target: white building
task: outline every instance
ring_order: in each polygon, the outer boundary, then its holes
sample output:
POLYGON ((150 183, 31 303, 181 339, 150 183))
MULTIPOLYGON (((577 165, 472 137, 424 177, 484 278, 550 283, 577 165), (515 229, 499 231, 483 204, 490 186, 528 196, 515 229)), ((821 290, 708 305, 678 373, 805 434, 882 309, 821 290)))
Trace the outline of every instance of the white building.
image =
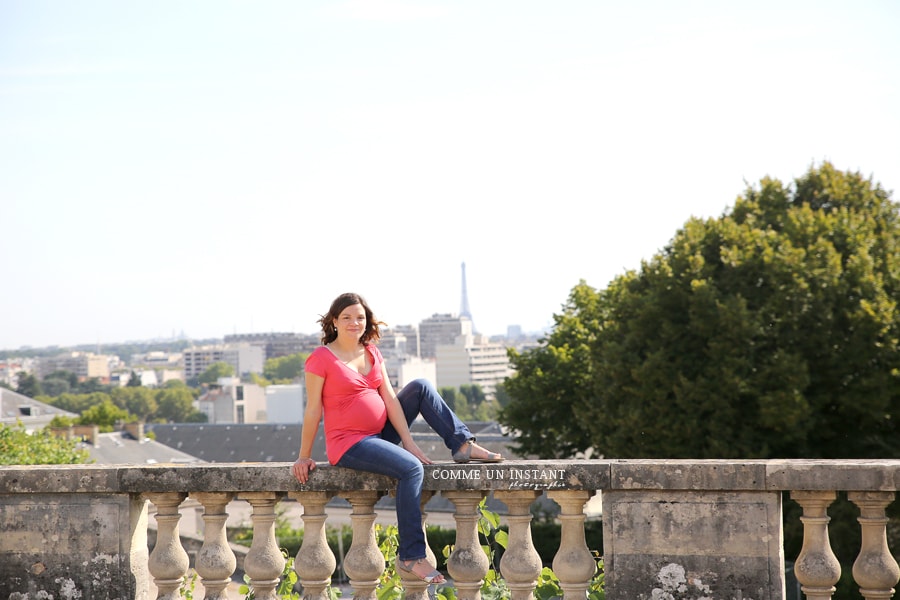
POLYGON ((452 345, 444 344, 436 346, 437 380, 437 387, 458 387, 472 384, 480 386, 487 398, 492 399, 498 385, 513 373, 509 363, 506 347, 502 344, 490 343, 485 336, 468 334, 458 336, 452 345))
POLYGON ((263 348, 246 343, 209 346, 192 347, 184 351, 183 355, 185 379, 189 379, 199 376, 213 364, 219 362, 223 362, 232 366, 236 375, 240 377, 253 373, 263 373, 265 359, 263 348))
POLYGON ((305 384, 288 384, 286 385, 270 385, 265 388, 267 417, 269 423, 302 423, 306 404, 305 384))
POLYGON ((385 363, 390 381, 396 392, 400 390, 411 381, 422 378, 430 381, 436 384, 437 378, 437 373, 436 362, 433 360, 427 360, 412 356, 406 356, 404 357, 394 357, 385 359, 385 363))
POLYGON ((127 386, 131 381, 132 375, 135 375, 139 380, 142 387, 154 388, 159 386, 160 382, 156 371, 145 369, 135 369, 128 371, 124 371, 112 374, 110 380, 110 384, 114 386, 123 387, 127 386))
POLYGON ((197 399, 197 409, 207 415, 208 423, 267 423, 266 393, 263 387, 253 384, 242 384, 238 378, 220 378, 215 385, 210 385, 208 390, 197 399))
MULTIPOLYGON (((128 374, 132 370, 141 375, 142 385, 146 387, 160 386, 171 380, 186 381, 183 369, 183 354, 178 352, 150 351, 146 353, 132 355, 128 374), (147 372, 153 372, 156 381, 155 385, 144 381, 151 381, 147 372)), ((125 385, 128 380, 120 375, 119 380, 120 385, 125 385)))
POLYGON ((402 328, 388 329, 377 344, 384 358, 389 380, 396 391, 398 391, 411 381, 420 378, 428 379, 432 383, 436 382, 436 367, 434 359, 422 359, 415 352, 410 350, 418 347, 416 330, 407 326, 402 328))
POLYGON ((11 357, 9 358, 0 360, 0 381, 14 389, 18 387, 18 373, 24 373, 27 375, 32 374, 36 367, 36 359, 32 358, 17 358, 11 357))

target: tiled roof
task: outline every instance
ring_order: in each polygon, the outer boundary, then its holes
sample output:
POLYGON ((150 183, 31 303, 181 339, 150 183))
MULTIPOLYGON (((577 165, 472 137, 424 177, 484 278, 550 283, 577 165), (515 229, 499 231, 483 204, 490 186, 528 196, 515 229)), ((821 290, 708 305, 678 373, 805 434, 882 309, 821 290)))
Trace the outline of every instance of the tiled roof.
POLYGON ((143 464, 203 462, 195 457, 150 439, 137 440, 127 433, 119 431, 112 433, 100 433, 96 445, 86 444, 82 446, 89 451, 91 459, 97 464, 143 464))
MULTIPOLYGON (((268 423, 248 424, 149 424, 145 427, 154 433, 156 441, 196 457, 207 462, 293 462, 296 458, 299 450, 301 429, 301 424, 272 424, 268 423)), ((320 462, 327 462, 324 450, 324 436, 321 428, 314 446, 313 457, 320 462)))
POLYGON ((0 387, 0 424, 13 425, 21 421, 29 431, 44 428, 56 416, 64 416, 76 419, 79 415, 36 400, 8 389, 0 387))
MULTIPOLYGON (((294 462, 299 450, 301 434, 301 423, 283 424, 264 423, 252 424, 192 424, 147 424, 146 429, 153 431, 156 441, 208 462, 294 462)), ((439 437, 424 423, 415 422, 411 428, 415 441, 429 457, 437 461, 449 460, 449 452, 439 437)), ((507 448, 509 438, 501 434, 495 423, 467 423, 481 445, 493 451, 502 451, 506 456, 510 454, 507 448)), ((320 427, 313 448, 312 457, 318 462, 327 463, 323 428, 320 427)))

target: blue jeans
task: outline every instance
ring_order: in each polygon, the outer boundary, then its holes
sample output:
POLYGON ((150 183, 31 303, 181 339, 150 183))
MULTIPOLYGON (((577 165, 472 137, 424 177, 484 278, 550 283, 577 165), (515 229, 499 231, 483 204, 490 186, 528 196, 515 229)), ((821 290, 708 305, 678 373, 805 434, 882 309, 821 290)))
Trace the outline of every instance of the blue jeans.
MULTIPOLYGON (((424 470, 420 460, 398 445, 401 438, 389 420, 380 434, 367 437, 354 444, 338 461, 337 466, 381 474, 397 479, 396 504, 399 543, 398 556, 401 561, 415 560, 427 556, 422 523, 421 500, 424 470)), ((397 395, 408 425, 420 414, 442 439, 451 453, 456 451, 467 441, 473 438, 472 434, 447 405, 430 382, 418 378, 406 385, 397 395)))

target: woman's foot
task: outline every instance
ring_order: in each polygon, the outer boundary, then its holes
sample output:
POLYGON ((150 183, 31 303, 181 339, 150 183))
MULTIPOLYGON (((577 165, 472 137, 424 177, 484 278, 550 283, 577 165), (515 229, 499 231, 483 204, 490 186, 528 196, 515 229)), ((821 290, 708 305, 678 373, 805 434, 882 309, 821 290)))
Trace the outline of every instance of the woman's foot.
POLYGON ((488 462, 493 463, 503 461, 503 457, 498 453, 491 452, 482 447, 471 440, 464 443, 452 456, 453 460, 458 463, 467 463, 471 461, 480 462, 488 462))
POLYGON ((397 560, 397 565, 399 569, 413 575, 419 579, 429 584, 441 584, 447 582, 442 574, 424 558, 414 560, 397 560))

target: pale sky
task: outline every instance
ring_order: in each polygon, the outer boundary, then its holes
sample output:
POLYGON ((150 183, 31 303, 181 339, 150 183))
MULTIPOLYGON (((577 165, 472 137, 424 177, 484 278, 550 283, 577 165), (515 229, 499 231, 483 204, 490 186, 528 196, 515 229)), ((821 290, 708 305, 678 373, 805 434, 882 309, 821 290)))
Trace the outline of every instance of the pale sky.
POLYGON ((112 343, 186 334, 197 339, 252 332, 312 332, 334 297, 345 290, 360 292, 388 325, 414 324, 435 313, 459 313, 462 261, 466 263, 469 302, 478 331, 504 334, 509 324, 534 332, 548 326, 580 279, 599 289, 662 249, 690 217, 718 217, 746 188, 768 174, 788 182, 824 160, 873 178, 900 198, 900 3, 893 1, 721 1, 333 0, 235 1, 213 0, 0 0, 0 254, 2 261, 0 348, 112 343))

